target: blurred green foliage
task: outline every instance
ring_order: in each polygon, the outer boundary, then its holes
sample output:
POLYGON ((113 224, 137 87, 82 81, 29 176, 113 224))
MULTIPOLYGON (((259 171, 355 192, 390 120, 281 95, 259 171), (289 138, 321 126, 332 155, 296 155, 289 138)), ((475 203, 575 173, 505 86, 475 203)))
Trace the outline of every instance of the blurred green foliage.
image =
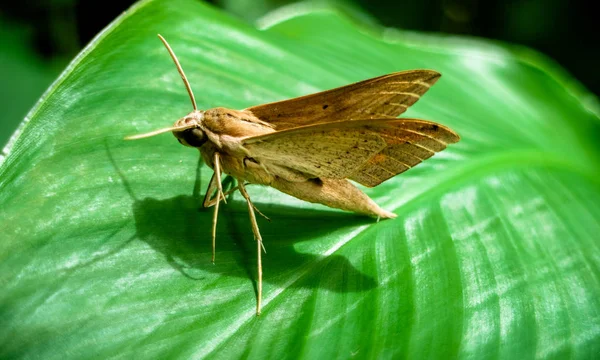
POLYGON ((9 23, 4 19, 0 18, 0 42, 2 46, 2 52, 0 52, 0 78, 2 82, 0 89, 0 137, 0 146, 7 142, 9 138, 26 114, 43 92, 58 75, 66 64, 66 60, 45 61, 37 54, 33 50, 28 41, 31 37, 31 32, 26 27, 9 23))

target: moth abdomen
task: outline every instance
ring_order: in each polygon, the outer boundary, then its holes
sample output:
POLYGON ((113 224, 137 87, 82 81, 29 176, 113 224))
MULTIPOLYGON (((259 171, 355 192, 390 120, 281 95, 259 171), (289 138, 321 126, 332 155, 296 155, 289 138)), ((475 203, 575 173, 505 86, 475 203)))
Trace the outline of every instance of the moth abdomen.
POLYGON ((276 176, 270 186, 277 189, 282 192, 308 202, 324 204, 331 207, 366 215, 374 217, 387 218, 394 218, 396 215, 379 207, 377 204, 346 179, 310 178, 304 181, 296 182, 289 181, 276 176))

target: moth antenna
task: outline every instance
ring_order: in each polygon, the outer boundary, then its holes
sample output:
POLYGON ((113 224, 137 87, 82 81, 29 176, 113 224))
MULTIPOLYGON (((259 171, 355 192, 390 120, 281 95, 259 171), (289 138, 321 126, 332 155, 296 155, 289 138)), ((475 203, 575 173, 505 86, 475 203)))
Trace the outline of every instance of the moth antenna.
POLYGON ((196 126, 195 124, 189 124, 191 125, 177 126, 165 128, 164 128, 152 131, 147 133, 136 135, 128 136, 123 139, 128 140, 134 140, 151 137, 157 135, 167 132, 171 131, 180 130, 184 130, 192 128, 196 126))
POLYGON ((179 73, 185 85, 192 103, 194 110, 197 110, 197 106, 194 95, 192 91, 191 87, 183 70, 178 59, 168 43, 159 33, 158 36, 163 43, 167 49, 176 66, 179 73))

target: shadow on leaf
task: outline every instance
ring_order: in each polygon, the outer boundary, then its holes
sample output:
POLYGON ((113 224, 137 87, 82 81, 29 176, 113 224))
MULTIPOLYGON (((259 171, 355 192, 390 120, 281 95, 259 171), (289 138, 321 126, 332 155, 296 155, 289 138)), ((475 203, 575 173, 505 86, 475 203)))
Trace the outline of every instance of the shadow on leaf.
MULTIPOLYGON (((257 245, 252 234, 246 202, 229 197, 228 204, 221 205, 217 232, 217 248, 215 265, 211 263, 211 233, 213 209, 201 208, 200 187, 200 161, 196 173, 196 180, 192 195, 183 195, 161 200, 150 198, 139 200, 135 197, 128 182, 114 160, 107 145, 107 153, 124 186, 134 201, 133 208, 136 230, 136 237, 164 256, 169 265, 191 280, 202 280, 207 272, 256 279, 256 255, 257 245)), ((273 204, 254 204, 260 209, 265 210, 272 221, 257 217, 267 252, 263 257, 263 278, 266 283, 286 283, 295 271, 314 274, 327 268, 327 277, 334 275, 330 271, 335 271, 338 278, 352 281, 335 282, 312 279, 293 282, 311 287, 320 286, 338 292, 356 292, 369 290, 376 286, 374 279, 360 272, 345 257, 338 255, 323 256, 297 252, 294 245, 299 242, 309 241, 345 227, 354 227, 375 221, 368 218, 346 213, 309 209, 296 209, 288 206, 273 204)), ((232 184, 225 179, 227 186, 232 184)))
MULTIPOLYGON (((207 271, 236 276, 247 276, 254 279, 256 272, 256 244, 252 234, 245 202, 233 200, 221 208, 217 237, 216 265, 210 263, 212 248, 211 243, 212 209, 199 209, 199 200, 192 196, 179 196, 164 200, 148 198, 134 202, 133 209, 138 238, 163 255, 171 266, 190 279, 202 280, 202 274, 207 271), (234 269, 244 269, 243 274, 234 269), (238 265, 230 266, 233 260, 238 265)), ((330 212, 311 210, 299 219, 283 215, 271 216, 273 222, 259 221, 267 253, 263 257, 263 270, 265 282, 275 282, 284 281, 288 278, 279 275, 313 265, 336 270, 348 277, 358 278, 350 284, 360 284, 361 288, 351 288, 343 284, 328 284, 330 291, 358 291, 367 290, 375 286, 374 280, 358 271, 345 257, 337 255, 321 256, 300 253, 295 250, 294 244, 301 241, 309 241, 313 238, 343 227, 356 226, 365 221, 355 216, 343 214, 332 216, 330 212)), ((269 214, 290 213, 290 208, 283 206, 269 205, 269 214)))

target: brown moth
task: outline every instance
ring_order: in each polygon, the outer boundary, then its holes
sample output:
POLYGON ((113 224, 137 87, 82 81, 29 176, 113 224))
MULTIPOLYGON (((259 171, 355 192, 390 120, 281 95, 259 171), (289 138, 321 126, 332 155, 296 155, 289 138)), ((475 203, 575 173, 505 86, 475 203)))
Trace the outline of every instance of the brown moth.
POLYGON ((415 166, 450 144, 459 141, 459 136, 449 128, 430 121, 397 117, 418 100, 441 76, 438 72, 427 70, 414 70, 394 73, 314 94, 239 110, 235 110, 219 107, 203 111, 198 109, 192 90, 176 56, 164 38, 158 35, 170 54, 184 82, 193 106, 193 111, 175 122, 174 126, 125 139, 139 139, 171 131, 182 145, 198 148, 204 160, 214 171, 203 202, 204 207, 214 206, 212 233, 213 263, 215 256, 216 227, 220 201, 229 193, 238 190, 247 202, 253 233, 257 242, 258 284, 256 313, 260 315, 262 294, 262 269, 261 258, 262 240, 256 220, 255 208, 246 190, 246 184, 267 185, 299 199, 378 218, 395 218, 396 214, 384 210, 348 180, 352 180, 368 187, 373 187, 415 166), (226 193, 222 191, 221 172, 236 178, 238 185, 226 193))

